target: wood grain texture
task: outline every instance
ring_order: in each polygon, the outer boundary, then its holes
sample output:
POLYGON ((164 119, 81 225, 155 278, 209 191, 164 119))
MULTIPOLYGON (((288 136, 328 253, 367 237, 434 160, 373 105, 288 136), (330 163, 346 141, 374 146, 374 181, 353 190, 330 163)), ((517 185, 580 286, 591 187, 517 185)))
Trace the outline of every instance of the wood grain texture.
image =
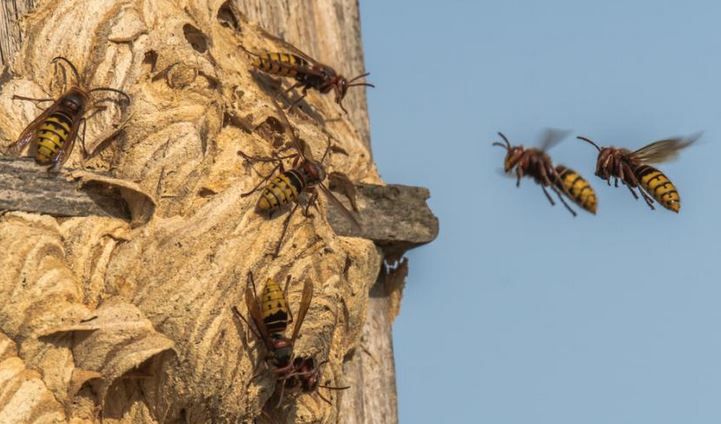
POLYGON ((22 37, 19 22, 22 17, 28 12, 32 10, 37 2, 34 0, 2 0, 0 3, 0 65, 4 66, 8 64, 11 59, 20 48, 22 41, 22 37))
POLYGON ((64 170, 57 174, 48 172, 46 167, 36 165, 32 158, 13 158, 0 156, 0 211, 19 211, 50 215, 60 217, 75 217, 88 216, 113 217, 133 222, 137 225, 144 224, 152 218, 155 202, 149 195, 139 190, 135 184, 114 179, 110 177, 81 171, 64 170))
MULTIPOLYGON (((100 216, 130 220, 130 208, 121 188, 128 190, 134 184, 115 180, 106 176, 68 169, 56 174, 47 172, 46 167, 35 165, 33 158, 14 158, 0 156, 0 211, 23 211, 62 217, 100 216)), ((362 229, 352 225, 341 211, 335 206, 329 207, 328 220, 337 235, 369 239, 382 248, 387 255, 400 254, 407 250, 431 242, 438 235, 438 221, 426 203, 429 193, 426 188, 397 185, 379 185, 359 183, 355 185, 356 202, 359 206, 357 216, 362 225, 362 229)), ((139 196, 144 196, 149 204, 154 202, 150 195, 135 190, 139 196)), ((350 211, 352 207, 347 200, 342 200, 350 211)), ((338 199, 344 199, 342 195, 337 194, 338 199)), ((151 218, 146 216, 145 223, 151 218)))
MULTIPOLYGON (((234 0, 237 7, 247 15, 248 19, 259 24, 270 33, 284 39, 319 61, 329 65, 345 76, 349 77, 365 73, 359 6, 358 0, 319 0, 315 1, 293 0, 234 0)), ((366 145, 370 147, 370 131, 365 90, 351 89, 344 102, 350 114, 350 118, 366 145)), ((337 108, 334 116, 327 116, 327 121, 338 120, 341 111, 337 108)), ((372 73, 368 80, 372 81, 372 73)), ((330 95, 327 100, 332 102, 330 95)))
POLYGON ((343 368, 346 380, 363 389, 353 390, 342 398, 341 408, 344 412, 344 423, 359 424, 363 423, 374 424, 398 423, 396 382, 392 335, 392 327, 393 317, 390 312, 390 301, 381 278, 374 285, 370 292, 370 298, 360 346, 347 357, 343 368))
MULTIPOLYGON (((338 208, 332 206, 329 210, 329 221, 338 235, 368 238, 384 249, 386 256, 399 255, 406 251, 430 242, 437 237, 439 229, 438 220, 425 202, 430 196, 429 190, 423 187, 417 187, 391 184, 387 185, 355 184, 360 220, 363 228, 358 230, 344 217, 338 208)), ((343 197, 337 196, 350 210, 351 206, 343 197)))
MULTIPOLYGON (((255 183, 252 170, 236 158, 236 145, 253 154, 267 153, 273 134, 267 98, 289 82, 248 78, 248 63, 236 53, 238 43, 257 50, 279 50, 278 36, 349 77, 364 72, 358 5, 355 0, 323 0, 316 2, 293 0, 181 0, 73 1, 43 4, 24 27, 30 42, 21 44, 17 20, 8 17, 32 6, 33 0, 2 2, 0 37, 4 65, 20 45, 23 50, 12 71, 17 77, 4 86, 0 106, 8 120, 0 115, 0 138, 10 142, 37 111, 7 101, 12 94, 41 95, 48 82, 46 63, 59 51, 95 77, 92 82, 130 90, 136 105, 126 134, 86 166, 138 185, 142 192, 155 193, 157 208, 150 225, 133 230, 108 218, 74 218, 61 225, 48 218, 9 214, 0 224, 0 248, 25 251, 41 242, 51 246, 53 262, 46 261, 31 280, 40 283, 50 273, 61 272, 68 290, 79 280, 84 294, 83 307, 96 308, 109 296, 118 296, 159 331, 156 345, 165 348, 165 335, 172 339, 178 359, 156 357, 141 370, 154 376, 124 386, 105 407, 111 422, 221 422, 257 416, 274 385, 264 377, 244 391, 252 367, 253 343, 230 317, 227 302, 242 303, 240 278, 250 266, 274 273, 311 274, 323 289, 305 324, 299 352, 326 355, 331 360, 323 374, 333 383, 351 385, 351 389, 337 394, 342 401, 329 408, 312 396, 301 396, 281 411, 272 411, 273 422, 397 423, 391 331, 393 301, 368 280, 376 275, 382 253, 352 238, 338 238, 323 228, 325 218, 292 223, 285 258, 275 265, 257 257, 277 234, 279 219, 263 225, 248 212, 253 206, 239 195, 255 183), (55 33, 45 22, 73 26, 75 33, 55 33), (319 240, 328 244, 326 250, 310 250, 319 240), (369 299, 357 293, 376 293, 369 299), (236 252, 246 252, 239 262, 236 252)), ((344 116, 331 97, 312 92, 290 119, 317 151, 328 133, 343 142, 351 157, 335 156, 331 167, 371 186, 380 182, 371 157, 365 90, 352 90, 344 102, 351 116, 344 116)), ((438 223, 424 214, 402 220, 422 219, 428 230, 408 229, 397 235, 370 225, 365 236, 374 237, 389 250, 398 251, 433 240, 438 223)), ((72 408, 63 382, 44 382, 64 403, 69 418, 95 421, 97 387, 108 387, 106 380, 78 392, 72 408)), ((53 355, 73 355, 99 371, 75 370, 72 375, 91 376, 108 368, 95 363, 93 343, 83 347, 68 345, 53 355)), ((22 346, 31 367, 40 369, 53 363, 32 355, 37 349, 28 332, 22 346)), ((119 115, 117 111, 88 126, 89 139, 96 138, 119 115)), ((363 205, 372 205, 387 196, 375 196, 382 189, 360 188, 363 205)), ((0 327, 16 338, 19 331, 8 324, 8 311, 0 309, 0 327)), ((32 268, 42 257, 12 257, 32 268)), ((0 292, 19 282, 12 275, 0 282, 0 292)), ((328 222, 338 233, 336 214, 328 209, 328 222)), ((425 206, 426 192, 410 195, 425 206)), ((81 163, 76 156, 69 165, 81 163)))

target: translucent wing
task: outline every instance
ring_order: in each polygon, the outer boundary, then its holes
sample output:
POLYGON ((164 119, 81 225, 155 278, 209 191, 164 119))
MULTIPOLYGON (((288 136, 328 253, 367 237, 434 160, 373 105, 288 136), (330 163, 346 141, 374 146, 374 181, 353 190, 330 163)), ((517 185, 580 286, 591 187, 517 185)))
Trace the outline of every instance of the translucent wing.
POLYGON ((332 192, 322 184, 319 184, 318 186, 328 199, 337 206, 338 206, 344 215, 354 226, 358 231, 362 230, 362 226, 360 223, 352 213, 334 196, 332 192))
POLYGON ((323 69, 331 69, 326 65, 322 64, 307 56, 298 55, 294 52, 292 54, 304 59, 308 62, 308 66, 304 66, 299 64, 295 64, 295 68, 301 73, 322 77, 326 76, 320 71, 323 69))
POLYGON ((77 136, 78 130, 80 125, 81 119, 75 119, 72 126, 68 137, 61 148, 61 152, 52 167, 52 169, 57 171, 69 158, 74 146, 77 136))
POLYGON ((569 135, 570 135, 571 131, 569 130, 563 130, 552 128, 548 128, 543 131, 541 141, 539 148, 542 151, 546 151, 557 144, 569 135))
POLYGON ((303 140, 296 136, 294 136, 294 143, 296 147, 296 148, 300 148, 301 154, 305 159, 310 160, 314 160, 314 155, 313 157, 312 151, 309 145, 303 140))
POLYGON ((8 154, 14 156, 18 156, 29 142, 33 139, 37 128, 51 113, 57 109, 56 103, 55 103, 49 107, 29 124, 23 131, 17 140, 8 146, 7 151, 8 154))
MULTIPOLYGON (((287 71, 294 70, 302 74, 309 74, 313 75, 322 76, 321 72, 316 68, 314 64, 305 57, 299 55, 294 53, 278 52, 278 53, 297 57, 294 59, 298 62, 302 58, 308 65, 303 65, 300 63, 287 63, 283 61, 273 61, 276 66, 283 68, 287 71)), ((270 52, 271 54, 276 52, 270 52)))
POLYGON ((291 339, 291 343, 294 343, 300 331, 300 329, 308 310, 313 296, 313 287, 312 283, 307 279, 304 284, 302 296, 298 312, 297 319, 293 331, 291 339))
POLYGON ((319 62, 303 51, 292 44, 286 41, 281 38, 266 32, 267 36, 288 51, 293 53, 306 60, 312 65, 315 65, 323 67, 327 67, 328 66, 319 62))
MULTIPOLYGON (((262 30, 263 34, 269 39, 273 40, 277 44, 284 50, 300 57, 309 62, 310 67, 300 67, 301 70, 306 73, 322 76, 323 75, 319 72, 319 68, 333 69, 328 66, 316 60, 292 44, 277 36, 262 30)), ((252 55, 257 57, 259 55, 250 51, 241 45, 240 47, 244 50, 252 55)))
POLYGON ((294 128, 289 121, 287 115, 283 109, 274 98, 273 103, 279 115, 283 121, 285 128, 291 132, 292 142, 296 150, 303 158, 311 160, 313 159, 312 153, 308 145, 299 138, 294 128))
POLYGON ((255 291, 255 286, 252 281, 252 278, 249 273, 249 282, 245 292, 245 300, 248 312, 252 320, 261 336, 266 347, 270 350, 273 348, 267 329, 263 320, 261 309, 257 302, 255 291))
POLYGON ((660 163, 673 160, 678 157, 679 151, 689 146, 701 137, 702 133, 700 132, 687 137, 679 137, 661 140, 647 145, 633 152, 632 155, 644 163, 660 163))

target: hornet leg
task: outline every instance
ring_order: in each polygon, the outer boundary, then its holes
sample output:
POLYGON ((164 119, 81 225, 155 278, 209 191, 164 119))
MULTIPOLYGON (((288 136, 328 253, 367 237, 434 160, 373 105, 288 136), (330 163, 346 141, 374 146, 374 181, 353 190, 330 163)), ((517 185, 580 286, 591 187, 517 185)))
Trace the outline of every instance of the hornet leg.
POLYGON ((290 108, 289 106, 288 111, 290 111, 296 107, 307 95, 307 88, 304 87, 302 95, 297 99, 292 102, 290 108))
POLYGON ((551 204, 553 206, 555 206, 555 203, 552 198, 549 194, 546 188, 546 186, 552 187, 552 185, 544 169, 542 167, 540 170, 542 180, 541 186, 543 190, 544 193, 551 204))
POLYGON ((318 198, 318 194, 317 190, 313 190, 311 197, 305 207, 303 213, 305 217, 312 217, 312 216, 309 211, 310 207, 316 205, 318 198))
POLYGON ((638 188, 644 200, 647 204, 652 210, 655 210, 655 207, 653 205, 653 200, 645 191, 640 185, 638 180, 635 175, 632 173, 628 175, 628 176, 634 186, 638 188))
MULTIPOLYGON (((292 275, 288 275, 286 279, 286 281, 284 289, 284 300, 285 298, 287 303, 288 295, 288 289, 290 284, 291 276, 292 275)), ((289 324, 293 323, 294 319, 292 312, 292 308, 288 308, 288 312, 289 316, 288 324, 289 324)))
POLYGON ((261 187, 272 177, 279 167, 281 165, 276 165, 273 170, 258 183, 253 189, 248 192, 243 193, 242 192, 241 197, 246 197, 250 195, 255 192, 261 187))
POLYGON ((82 154, 83 158, 88 158, 89 156, 86 146, 85 142, 86 138, 86 126, 87 120, 86 118, 82 118, 82 123, 83 127, 81 139, 82 154))
POLYGON ((232 308, 233 313, 246 325, 251 332, 256 338, 258 340, 262 340, 262 339, 261 335, 257 333, 246 319, 234 305, 232 308))
POLYGON ((285 388, 285 379, 283 379, 281 384, 281 388, 278 401, 275 407, 276 408, 278 408, 281 404, 283 399, 285 388))
POLYGON ((318 395, 321 399, 327 403, 332 406, 332 405, 331 401, 324 397, 320 391, 318 391, 318 395))
POLYGON ((555 203, 550 195, 546 189, 546 187, 542 185, 541 184, 542 189, 548 200, 552 206, 555 206, 555 203))
POLYGON ((12 99, 14 100, 18 100, 29 101, 37 103, 49 102, 53 102, 56 100, 52 98, 34 98, 16 95, 13 95, 12 99))
POLYGON ((559 199, 569 212, 576 218, 577 214, 570 206, 562 196, 562 192, 558 191, 555 187, 551 188, 555 191, 559 199))
POLYGON ((294 84, 289 88, 285 90, 284 91, 283 93, 287 95, 289 93, 296 88, 302 85, 302 83, 298 82, 297 82, 294 84))
POLYGON ((284 223, 282 232, 280 237, 277 243, 276 248, 272 256, 277 259, 281 246, 286 233, 289 226, 290 221, 293 215, 299 206, 297 202, 293 208, 286 219, 284 223))
POLYGON ((629 190, 636 200, 638 200, 638 196, 631 186, 627 184, 626 185, 629 190))

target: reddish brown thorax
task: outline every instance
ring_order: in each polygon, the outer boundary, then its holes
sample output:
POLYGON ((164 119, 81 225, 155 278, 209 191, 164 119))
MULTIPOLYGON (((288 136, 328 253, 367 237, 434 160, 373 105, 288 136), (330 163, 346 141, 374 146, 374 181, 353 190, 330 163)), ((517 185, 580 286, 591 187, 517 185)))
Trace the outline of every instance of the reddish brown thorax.
POLYGON ((301 162, 298 168, 299 171, 302 175, 307 185, 311 186, 319 184, 325 180, 326 174, 324 169, 320 162, 313 160, 308 159, 301 162))
POLYGON ((552 173, 553 169, 552 162, 549 156, 541 150, 534 148, 525 148, 521 145, 508 148, 507 154, 504 163, 504 172, 511 172, 515 167, 521 168, 524 174, 532 177, 537 182, 542 184, 543 180, 542 175, 552 173))
POLYGON ((628 149, 612 147, 602 147, 599 151, 596 168, 596 175, 604 179, 608 179, 612 176, 616 176, 620 164, 624 162, 629 165, 637 165, 633 159, 633 157, 628 149))
POLYGON ((85 105, 87 104, 88 100, 88 96, 87 92, 82 89, 78 87, 71 87, 58 101, 62 106, 66 108, 73 113, 76 114, 82 115, 85 109, 85 105))

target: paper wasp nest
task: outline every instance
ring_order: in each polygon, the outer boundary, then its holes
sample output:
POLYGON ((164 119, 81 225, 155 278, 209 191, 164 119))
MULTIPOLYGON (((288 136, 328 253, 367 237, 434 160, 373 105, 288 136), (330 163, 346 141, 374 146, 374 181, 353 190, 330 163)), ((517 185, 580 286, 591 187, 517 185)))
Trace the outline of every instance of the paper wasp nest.
MULTIPOLYGON (((80 168, 135 183, 157 202, 154 216, 145 225, 133 226, 114 218, 58 218, 11 211, 0 218, 0 412, 0 422, 108 422, 131 423, 174 422, 252 422, 274 390, 275 382, 269 370, 251 382, 254 368, 263 361, 264 348, 230 312, 233 304, 245 312, 243 297, 247 272, 252 269, 258 282, 293 275, 288 301, 292 310, 297 308, 303 280, 312 280, 315 294, 294 351, 330 362, 323 367, 323 384, 344 385, 341 367, 344 355, 358 343, 369 289, 379 270, 381 255, 369 240, 337 237, 325 221, 325 201, 310 220, 296 213, 278 259, 268 256, 279 236, 285 213, 270 220, 253 212, 257 196, 240 197, 262 178, 236 152, 268 156, 279 143, 289 141, 272 103, 280 80, 252 74, 249 59, 239 45, 252 51, 283 50, 282 46, 223 1, 117 0, 71 0, 42 3, 23 23, 27 39, 2 83, 0 99, 0 139, 5 147, 42 111, 31 102, 12 100, 13 95, 57 98, 61 89, 50 60, 61 55, 73 62, 91 85, 121 88, 133 98, 129 109, 113 105, 87 121, 86 148, 96 155, 83 162, 79 140, 65 168, 80 168)), ((360 135, 329 97, 313 93, 308 95, 309 108, 289 114, 290 121, 317 157, 321 155, 329 137, 348 154, 335 152, 327 162, 329 170, 345 172, 353 181, 380 182, 360 135)), ((336 405, 331 407, 314 395, 290 395, 273 415, 277 422, 338 422, 337 398, 342 392, 323 393, 336 405)), ((271 165, 255 164, 257 171, 269 173, 271 165)))

